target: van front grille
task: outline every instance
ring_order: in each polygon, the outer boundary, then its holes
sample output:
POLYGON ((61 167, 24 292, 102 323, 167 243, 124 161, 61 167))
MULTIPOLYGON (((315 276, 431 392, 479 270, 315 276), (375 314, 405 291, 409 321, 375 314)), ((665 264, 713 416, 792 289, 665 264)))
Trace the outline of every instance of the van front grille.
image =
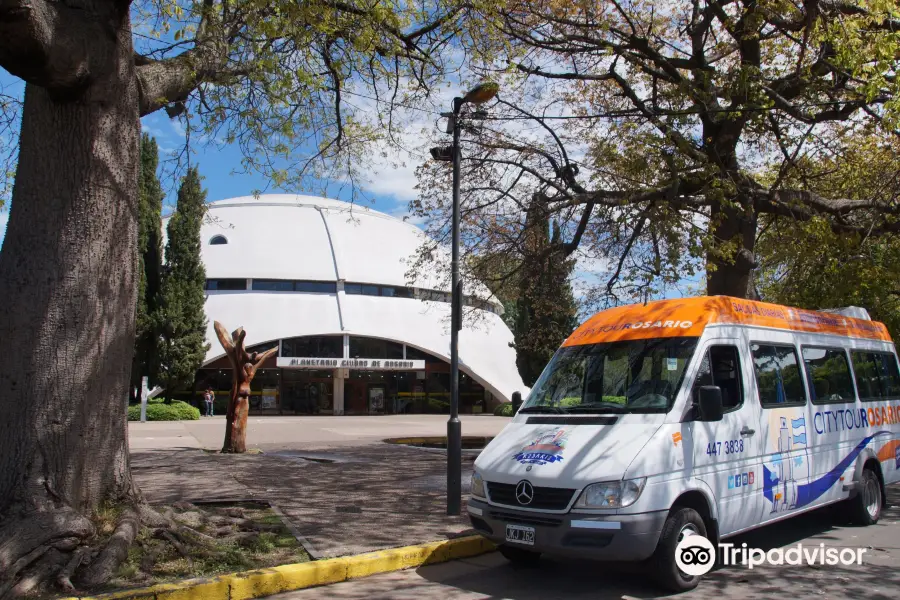
POLYGON ((516 498, 516 484, 506 484, 491 482, 487 482, 488 491, 491 499, 494 503, 517 507, 526 506, 530 509, 547 510, 566 510, 576 490, 573 489, 546 487, 534 487, 534 495, 532 501, 526 505, 520 504, 516 498))
POLYGON ((492 510, 489 515, 494 519, 499 520, 505 523, 533 526, 558 527, 562 524, 563 519, 544 515, 515 513, 503 511, 492 510))

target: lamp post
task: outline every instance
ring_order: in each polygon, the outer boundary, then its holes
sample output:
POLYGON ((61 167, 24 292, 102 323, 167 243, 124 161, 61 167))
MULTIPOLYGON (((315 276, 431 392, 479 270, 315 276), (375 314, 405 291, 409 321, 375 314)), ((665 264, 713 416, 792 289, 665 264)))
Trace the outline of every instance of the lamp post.
POLYGON ((462 97, 453 98, 452 111, 441 115, 448 118, 447 133, 453 133, 452 146, 433 148, 429 151, 435 160, 452 162, 453 173, 452 190, 452 242, 451 275, 452 296, 451 305, 451 362, 450 385, 451 398, 450 415, 447 425, 447 515, 459 515, 461 511, 461 423, 459 419, 459 368, 458 335, 462 327, 462 288, 459 276, 459 251, 460 205, 459 199, 461 154, 460 149, 460 134, 461 130, 460 113, 464 104, 481 104, 490 100, 498 93, 499 87, 496 83, 484 83, 469 91, 462 97))

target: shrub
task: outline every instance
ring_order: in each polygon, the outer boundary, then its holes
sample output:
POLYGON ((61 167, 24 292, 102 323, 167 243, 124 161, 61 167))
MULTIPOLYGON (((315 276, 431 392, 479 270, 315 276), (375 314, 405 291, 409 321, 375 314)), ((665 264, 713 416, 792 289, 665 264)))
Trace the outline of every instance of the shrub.
POLYGON ((440 414, 445 413, 449 413, 450 409, 450 402, 442 400, 435 398, 428 398, 427 403, 427 411, 431 413, 435 413, 440 414))
MULTIPOLYGON (((174 401, 170 404, 166 404, 161 401, 151 401, 147 405, 146 417, 148 421, 166 421, 189 420, 199 420, 200 416, 200 411, 195 407, 181 401, 174 401)), ((128 421, 139 421, 141 406, 138 404, 128 406, 128 421)))
POLYGON ((512 403, 504 403, 497 406, 494 410, 494 415, 497 416, 511 417, 514 416, 512 403))

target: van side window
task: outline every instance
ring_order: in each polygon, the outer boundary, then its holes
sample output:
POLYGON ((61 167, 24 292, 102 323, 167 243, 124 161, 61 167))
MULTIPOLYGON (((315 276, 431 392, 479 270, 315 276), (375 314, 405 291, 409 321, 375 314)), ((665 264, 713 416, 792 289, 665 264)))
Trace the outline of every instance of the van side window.
POLYGON ((692 389, 692 398, 695 405, 699 400, 699 387, 712 385, 717 386, 722 390, 723 407, 725 411, 733 410, 741 406, 743 402, 742 383, 738 349, 733 346, 711 346, 705 355, 692 389))
POLYGON ((855 402, 855 394, 849 366, 845 351, 841 349, 812 347, 803 346, 802 352, 807 374, 807 379, 812 403, 819 404, 855 402))
POLYGON ((753 343, 751 349, 760 402, 763 408, 775 408, 787 406, 801 406, 806 404, 805 390, 802 382, 799 363, 795 349, 789 346, 782 346, 753 343))
POLYGON ((893 354, 882 352, 852 351, 851 356, 859 394, 861 401, 877 401, 900 398, 900 375, 898 371, 897 360, 893 354))

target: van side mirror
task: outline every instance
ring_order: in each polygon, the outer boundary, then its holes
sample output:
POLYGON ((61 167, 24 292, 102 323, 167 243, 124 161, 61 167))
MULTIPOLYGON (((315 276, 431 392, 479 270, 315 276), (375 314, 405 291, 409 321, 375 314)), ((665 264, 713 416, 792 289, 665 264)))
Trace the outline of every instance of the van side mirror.
POLYGON ((517 391, 512 393, 511 399, 511 403, 513 408, 513 414, 517 413, 519 409, 522 404, 522 400, 521 393, 517 391))
POLYGON ((721 387, 715 386, 703 386, 699 388, 699 412, 700 420, 710 422, 721 421, 723 417, 723 404, 721 387))

